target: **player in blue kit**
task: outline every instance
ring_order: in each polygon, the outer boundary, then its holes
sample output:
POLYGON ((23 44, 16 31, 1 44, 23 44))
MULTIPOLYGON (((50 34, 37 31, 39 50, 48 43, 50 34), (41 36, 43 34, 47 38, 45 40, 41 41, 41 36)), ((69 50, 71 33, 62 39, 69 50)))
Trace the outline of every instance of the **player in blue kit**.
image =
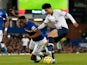
POLYGON ((1 9, 0 10, 0 44, 2 42, 3 36, 3 35, 6 36, 8 28, 9 23, 8 16, 5 10, 1 9), (5 22, 5 26, 2 25, 4 25, 4 20, 5 22), (3 31, 4 26, 5 27, 4 31, 3 31))
MULTIPOLYGON (((29 46, 29 48, 31 56, 31 60, 36 61, 34 62, 39 62, 41 58, 40 59, 40 55, 44 56, 44 54, 40 51, 42 51, 44 47, 47 49, 45 46, 45 44, 49 43, 48 42, 47 39, 43 36, 40 30, 38 30, 38 26, 33 22, 29 20, 26 19, 25 16, 22 16, 16 15, 13 9, 10 9, 12 15, 18 18, 19 18, 20 23, 19 21, 20 26, 24 28, 24 29, 27 34, 24 36, 26 36, 31 39, 29 46)), ((47 53, 49 53, 48 50, 47 51, 47 53)))
POLYGON ((38 61, 37 56, 39 56, 41 51, 42 51, 42 50, 44 46, 48 41, 47 41, 46 37, 43 36, 40 30, 38 30, 38 26, 36 24, 29 20, 28 22, 25 17, 26 16, 20 16, 19 19, 20 23, 19 21, 21 27, 23 27, 27 34, 26 35, 27 37, 31 39, 29 46, 30 51, 31 55, 31 60, 35 60, 33 61, 38 62, 39 60, 38 61))

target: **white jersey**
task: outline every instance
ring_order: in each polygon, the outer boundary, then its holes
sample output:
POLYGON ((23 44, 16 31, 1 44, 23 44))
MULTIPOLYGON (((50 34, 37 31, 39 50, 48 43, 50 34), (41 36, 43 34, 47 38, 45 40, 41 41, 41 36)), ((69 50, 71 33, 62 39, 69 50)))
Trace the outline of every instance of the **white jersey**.
POLYGON ((22 38, 22 40, 23 46, 27 46, 29 42, 29 39, 27 38, 22 38))
POLYGON ((70 19, 72 23, 76 23, 76 22, 72 16, 68 13, 60 10, 53 10, 53 14, 52 15, 50 14, 47 15, 45 21, 43 22, 45 23, 41 25, 37 28, 41 29, 46 26, 47 23, 52 23, 57 29, 61 29, 59 28, 63 27, 68 29, 68 27, 67 23, 65 19, 66 19, 66 17, 70 19))

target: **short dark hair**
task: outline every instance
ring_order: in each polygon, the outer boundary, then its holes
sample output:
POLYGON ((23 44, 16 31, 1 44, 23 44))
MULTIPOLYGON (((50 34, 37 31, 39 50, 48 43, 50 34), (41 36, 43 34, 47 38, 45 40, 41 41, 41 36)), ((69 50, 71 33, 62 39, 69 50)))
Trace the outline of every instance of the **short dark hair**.
POLYGON ((19 19, 26 19, 26 17, 24 16, 19 16, 19 19))
POLYGON ((51 4, 47 3, 45 3, 42 5, 42 9, 51 8, 51 4))

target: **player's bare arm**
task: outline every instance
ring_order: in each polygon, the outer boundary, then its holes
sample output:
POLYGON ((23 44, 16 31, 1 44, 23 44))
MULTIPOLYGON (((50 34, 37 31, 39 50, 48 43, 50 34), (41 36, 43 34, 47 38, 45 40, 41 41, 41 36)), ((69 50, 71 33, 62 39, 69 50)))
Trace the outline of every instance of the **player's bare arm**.
POLYGON ((10 9, 10 13, 14 16, 18 18, 20 16, 18 15, 17 15, 13 9, 10 9))
POLYGON ((40 29, 39 31, 38 29, 34 31, 35 33, 35 34, 31 36, 27 34, 26 36, 30 38, 35 38, 41 35, 40 29))
POLYGON ((79 25, 77 22, 72 24, 75 25, 73 26, 77 28, 79 25))
POLYGON ((72 16, 71 14, 67 13, 66 16, 70 19, 74 26, 75 27, 77 28, 79 25, 72 16))
POLYGON ((9 24, 9 19, 7 18, 5 18, 5 25, 4 36, 6 36, 9 24))

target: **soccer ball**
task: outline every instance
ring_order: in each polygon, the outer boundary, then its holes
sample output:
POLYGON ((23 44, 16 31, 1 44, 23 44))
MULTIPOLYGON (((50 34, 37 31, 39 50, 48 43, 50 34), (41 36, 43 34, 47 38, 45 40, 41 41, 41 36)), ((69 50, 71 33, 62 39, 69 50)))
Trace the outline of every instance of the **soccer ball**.
POLYGON ((54 63, 52 61, 52 57, 48 56, 46 56, 43 61, 44 63, 49 64, 54 63))

